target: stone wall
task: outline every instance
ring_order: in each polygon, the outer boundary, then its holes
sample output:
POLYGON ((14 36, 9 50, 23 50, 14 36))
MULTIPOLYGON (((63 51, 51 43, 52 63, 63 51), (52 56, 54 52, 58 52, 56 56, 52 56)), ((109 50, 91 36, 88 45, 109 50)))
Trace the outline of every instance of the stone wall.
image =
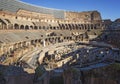
POLYGON ((114 80, 102 78, 86 78, 85 81, 86 81, 85 84, 119 84, 114 80))
POLYGON ((95 11, 89 11, 87 12, 66 12, 65 15, 66 15, 65 19, 68 20, 76 22, 85 23, 91 23, 93 20, 93 22, 96 21, 100 21, 101 20, 101 16, 99 12, 95 11))
POLYGON ((6 84, 33 84, 32 75, 31 76, 29 75, 19 75, 17 76, 9 76, 5 77, 6 81, 6 84))
POLYGON ((32 20, 32 18, 41 19, 54 19, 54 18, 52 15, 48 14, 44 14, 40 13, 32 12, 25 10, 20 10, 16 13, 21 16, 30 17, 32 20))

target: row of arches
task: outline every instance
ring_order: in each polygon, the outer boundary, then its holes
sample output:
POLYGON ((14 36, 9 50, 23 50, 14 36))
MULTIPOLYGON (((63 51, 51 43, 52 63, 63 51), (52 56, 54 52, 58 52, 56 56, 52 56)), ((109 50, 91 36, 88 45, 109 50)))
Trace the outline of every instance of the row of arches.
POLYGON ((99 29, 104 27, 104 25, 102 24, 59 24, 59 26, 35 26, 21 25, 15 24, 14 27, 14 29, 28 29, 26 30, 33 29, 37 29, 35 30, 40 29, 45 29, 43 30, 47 29, 56 30, 56 29, 63 30, 76 30, 81 29, 79 30, 84 30, 89 29, 87 30, 92 29, 99 29))
POLYGON ((33 29, 33 26, 23 25, 14 24, 14 29, 33 29))
POLYGON ((44 26, 36 26, 30 25, 32 26, 26 25, 22 25, 14 24, 14 29, 27 29, 25 30, 33 29, 37 30, 38 29, 48 29, 48 27, 44 26))
POLYGON ((84 29, 82 30, 87 29, 98 29, 104 27, 104 25, 102 24, 59 24, 60 28, 63 29, 71 29, 69 30, 79 29, 81 30, 84 29))
POLYGON ((97 29, 104 28, 105 26, 106 25, 101 23, 100 25, 100 23, 98 24, 74 24, 70 23, 72 24, 68 23, 70 24, 58 23, 60 24, 56 23, 56 26, 46 25, 42 26, 38 25, 25 25, 16 23, 14 24, 7 24, 2 21, 0 21, 0 29, 24 29, 22 30, 26 29, 24 30, 34 29, 36 30, 39 29, 49 30, 47 29, 54 30, 58 30, 56 29, 61 30, 82 30, 97 29))

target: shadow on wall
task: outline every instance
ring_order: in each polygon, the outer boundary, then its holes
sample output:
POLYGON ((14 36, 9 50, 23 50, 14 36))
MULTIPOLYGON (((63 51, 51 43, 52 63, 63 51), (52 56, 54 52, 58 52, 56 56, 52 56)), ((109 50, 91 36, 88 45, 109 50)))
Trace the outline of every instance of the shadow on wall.
POLYGON ((33 84, 33 80, 34 74, 29 74, 23 70, 23 68, 15 66, 9 65, 11 66, 8 66, 0 65, 0 84, 33 84))

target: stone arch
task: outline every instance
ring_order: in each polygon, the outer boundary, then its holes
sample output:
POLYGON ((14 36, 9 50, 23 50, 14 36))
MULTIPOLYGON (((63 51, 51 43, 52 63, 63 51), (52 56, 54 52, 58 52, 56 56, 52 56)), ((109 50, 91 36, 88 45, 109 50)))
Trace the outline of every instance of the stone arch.
POLYGON ((39 26, 39 29, 41 29, 41 26, 39 26))
POLYGON ((91 24, 91 29, 94 29, 94 26, 95 25, 91 24))
POLYGON ((92 25, 88 24, 88 30, 91 30, 91 26, 92 25))
POLYGON ((76 25, 72 24, 73 27, 76 27, 74 26, 76 25))
POLYGON ((30 26, 26 25, 25 28, 27 30, 30 28, 28 27, 30 26))
POLYGON ((46 30, 49 30, 49 26, 48 27, 47 25, 46 30))
POLYGON ((2 24, 2 22, 0 22, 0 29, 3 29, 2 24))
POLYGON ((31 44, 34 45, 35 43, 35 41, 33 40, 31 40, 31 44))
POLYGON ((97 29, 97 24, 94 24, 94 29, 97 29))
POLYGON ((14 25, 14 29, 19 29, 19 25, 15 23, 14 25))
POLYGON ((43 30, 47 29, 45 28, 47 27, 43 26, 43 30))
POLYGON ((71 30, 72 29, 70 24, 68 24, 69 29, 71 30))
POLYGON ((78 24, 75 24, 77 31, 79 27, 78 28, 78 24))
POLYGON ((97 11, 93 11, 91 15, 91 20, 101 20, 101 16, 99 12, 97 11))
POLYGON ((56 30, 56 27, 54 25, 53 29, 56 30))
POLYGON ((52 26, 50 26, 51 31, 52 30, 52 26))
POLYGON ((24 25, 22 25, 21 24, 20 29, 24 29, 24 25))
POLYGON ((5 28, 7 24, 1 19, 0 20, 0 29, 4 29, 5 28))
POLYGON ((78 24, 78 27, 81 31, 81 26, 82 25, 78 24))
POLYGON ((62 23, 62 28, 65 29, 64 23, 63 25, 62 23))
POLYGON ((33 29, 33 26, 31 24, 30 29, 33 29))
POLYGON ((63 24, 65 25, 65 29, 69 29, 68 28, 67 24, 63 24))
POLYGON ((34 29, 38 29, 38 27, 36 26, 34 26, 34 29))
POLYGON ((60 23, 59 25, 59 29, 62 29, 62 27, 60 23))
POLYGON ((81 25, 82 29, 81 27, 82 31, 84 29, 84 25, 82 23, 81 25))
POLYGON ((39 44, 41 41, 41 39, 38 39, 39 44))
POLYGON ((39 40, 35 39, 35 43, 39 42, 37 41, 39 40))
POLYGON ((59 30, 61 28, 59 26, 55 27, 59 30))

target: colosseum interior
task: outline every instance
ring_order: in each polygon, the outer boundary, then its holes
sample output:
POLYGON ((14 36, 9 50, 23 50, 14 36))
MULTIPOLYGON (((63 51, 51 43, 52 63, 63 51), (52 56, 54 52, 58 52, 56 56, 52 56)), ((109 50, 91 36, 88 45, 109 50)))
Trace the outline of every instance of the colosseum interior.
MULTIPOLYGON (((75 50, 74 49, 70 49, 70 47, 75 47, 71 44, 76 45, 76 43, 83 43, 87 44, 92 40, 100 36, 103 32, 103 31, 107 29, 111 23, 109 20, 103 20, 101 16, 100 12, 96 11, 97 10, 91 11, 76 12, 70 11, 64 11, 62 10, 36 6, 17 0, 0 0, 0 64, 5 66, 9 66, 11 65, 23 67, 25 70, 29 72, 29 69, 25 69, 22 64, 27 64, 31 69, 30 68, 30 72, 34 72, 36 66, 41 65, 45 63, 47 63, 48 59, 50 59, 47 67, 49 67, 48 72, 51 67, 53 68, 66 67, 63 65, 68 63, 67 62, 74 58, 69 55, 75 50), (65 54, 70 56, 69 57, 64 57, 65 54), (63 56, 62 60, 61 61, 61 56, 63 56), (49 64, 53 65, 55 66, 49 66, 51 65, 49 64), (44 56, 48 56, 48 58, 46 57, 44 56), (51 61, 55 61, 55 63, 53 62, 51 61), (55 55, 52 54, 54 53, 55 55), (51 59, 53 58, 54 60, 51 59)), ((70 75, 64 74, 63 78, 67 80, 65 81, 64 79, 64 84, 84 84, 79 81, 75 83, 69 82, 70 79, 65 78, 70 75)), ((48 77, 49 73, 41 80, 43 81, 39 83, 33 83, 35 84, 49 84, 48 82, 50 78, 48 77)), ((5 84, 19 84, 20 80, 19 83, 17 80, 17 83, 16 82, 12 83, 7 83, 5 84)), ((71 66, 76 60, 75 59, 71 62, 71 66)), ((23 84, 34 84, 30 83, 26 82, 28 83, 20 83, 23 84)), ((81 48, 81 46, 77 46, 76 49, 81 48)), ((76 59, 79 57, 77 53, 76 55, 76 59)), ((87 84, 94 84, 92 83, 84 83, 87 84)), ((12 80, 14 79, 10 78, 8 79, 12 80)), ((91 58, 90 62, 93 61, 91 58)), ((105 84, 109 84, 107 83, 102 83, 105 84)), ((114 84, 118 84, 116 83, 111 83, 114 84)), ((96 84, 98 83, 93 83, 96 84)))
MULTIPOLYGON (((75 41, 73 42, 82 41, 88 41, 93 38, 94 38, 99 35, 100 31, 105 28, 105 26, 102 22, 101 16, 99 12, 98 11, 94 11, 76 12, 63 11, 61 10, 51 9, 35 7, 16 0, 4 0, 6 1, 1 0, 0 7, 0 45, 1 43, 0 50, 0 54, 1 56, 12 57, 16 60, 17 57, 17 59, 27 52, 33 50, 33 48, 39 47, 39 48, 47 46, 51 44, 59 43, 69 41, 75 41)), ((1 61, 5 62, 2 60, 1 60, 1 61)))

